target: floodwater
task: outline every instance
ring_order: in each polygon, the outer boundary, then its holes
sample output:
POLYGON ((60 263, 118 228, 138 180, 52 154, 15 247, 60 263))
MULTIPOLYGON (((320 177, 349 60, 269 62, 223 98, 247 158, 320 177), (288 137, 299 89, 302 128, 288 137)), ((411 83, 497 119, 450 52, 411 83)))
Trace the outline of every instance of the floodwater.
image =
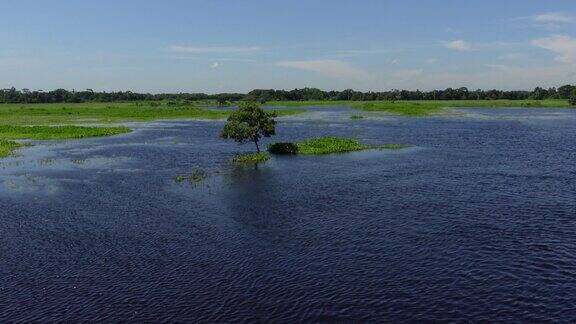
POLYGON ((228 161, 236 154, 254 149, 217 138, 223 122, 193 121, 169 121, 134 124, 135 132, 114 137, 60 142, 35 142, 34 146, 19 151, 19 156, 0 160, 0 321, 208 322, 429 321, 575 322, 576 318, 576 110, 559 109, 461 109, 445 117, 407 118, 365 113, 366 119, 350 120, 350 114, 363 114, 343 108, 311 108, 303 115, 280 119, 274 141, 294 141, 316 136, 333 135, 355 137, 366 143, 408 143, 411 148, 391 151, 369 151, 338 155, 274 157, 261 166, 232 166, 228 161), (199 170, 206 176, 202 181, 175 181, 176 176, 188 176, 199 170))

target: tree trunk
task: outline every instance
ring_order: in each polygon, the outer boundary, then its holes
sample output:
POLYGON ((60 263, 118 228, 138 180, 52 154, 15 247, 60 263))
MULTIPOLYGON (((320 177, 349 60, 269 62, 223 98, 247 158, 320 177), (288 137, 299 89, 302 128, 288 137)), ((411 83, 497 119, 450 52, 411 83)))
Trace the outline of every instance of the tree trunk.
POLYGON ((257 153, 260 153, 259 145, 258 144, 258 140, 254 140, 257 150, 257 153))

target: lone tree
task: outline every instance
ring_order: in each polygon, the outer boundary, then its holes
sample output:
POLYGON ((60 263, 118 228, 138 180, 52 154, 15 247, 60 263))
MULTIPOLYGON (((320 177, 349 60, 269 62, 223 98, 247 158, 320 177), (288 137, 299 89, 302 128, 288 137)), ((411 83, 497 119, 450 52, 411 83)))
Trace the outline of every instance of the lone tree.
POLYGON ((263 137, 269 137, 275 134, 275 120, 276 114, 272 112, 265 112, 257 102, 241 102, 239 105, 239 109, 230 114, 224 127, 221 132, 220 137, 227 139, 233 139, 240 144, 242 144, 253 141, 259 154, 260 150, 258 142, 263 137))

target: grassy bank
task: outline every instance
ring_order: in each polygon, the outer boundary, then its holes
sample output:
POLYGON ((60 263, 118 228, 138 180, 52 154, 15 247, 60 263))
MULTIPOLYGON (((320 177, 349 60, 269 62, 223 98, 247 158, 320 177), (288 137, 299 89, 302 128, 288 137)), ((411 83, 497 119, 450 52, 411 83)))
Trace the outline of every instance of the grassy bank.
POLYGON ((267 103, 268 106, 286 106, 290 107, 309 106, 346 106, 365 111, 380 112, 384 112, 398 115, 411 116, 425 116, 440 113, 445 108, 465 108, 480 107, 493 108, 516 107, 564 108, 569 106, 568 100, 439 100, 437 101, 340 101, 280 101, 267 103))
POLYGON ((398 144, 393 144, 371 145, 363 144, 354 139, 337 137, 322 137, 318 138, 315 138, 296 143, 277 143, 269 145, 268 150, 274 154, 292 154, 315 155, 320 155, 337 153, 341 153, 371 149, 400 149, 406 147, 406 145, 398 144))
MULTIPOLYGON (((230 112, 223 110, 211 110, 191 105, 169 105, 165 103, 155 103, 113 102, 115 103, 45 104, 0 104, 0 125, 49 125, 95 123, 105 123, 131 121, 147 121, 163 119, 204 119, 215 120, 227 118, 230 112)), ((285 110, 277 110, 278 116, 286 116, 305 112, 301 109, 289 109, 285 110)))

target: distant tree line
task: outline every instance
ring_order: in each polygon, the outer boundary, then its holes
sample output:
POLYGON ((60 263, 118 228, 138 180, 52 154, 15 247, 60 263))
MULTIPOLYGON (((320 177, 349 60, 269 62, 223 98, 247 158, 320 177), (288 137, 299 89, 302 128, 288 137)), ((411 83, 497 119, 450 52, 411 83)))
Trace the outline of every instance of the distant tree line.
POLYGON ((94 102, 140 101, 164 101, 162 100, 181 101, 216 100, 220 102, 226 102, 242 100, 246 94, 229 93, 225 93, 210 95, 202 93, 165 93, 161 94, 137 93, 130 91, 106 92, 96 92, 90 89, 82 91, 69 91, 65 89, 58 89, 50 91, 45 91, 41 90, 31 91, 27 89, 18 90, 13 87, 9 89, 0 89, 0 103, 71 103, 94 102))
POLYGON ((23 89, 19 90, 13 88, 0 90, 0 103, 58 103, 67 102, 71 103, 92 102, 137 101, 160 101, 165 100, 184 101, 215 100, 222 104, 242 100, 246 100, 262 102, 275 101, 301 101, 308 100, 331 101, 337 100, 346 101, 352 100, 357 101, 392 100, 486 100, 507 99, 511 100, 534 99, 538 100, 549 99, 568 99, 576 94, 576 85, 565 85, 560 87, 546 89, 538 87, 531 91, 515 90, 517 91, 491 90, 470 90, 465 87, 457 88, 449 88, 442 90, 423 91, 417 90, 395 90, 376 92, 371 91, 363 92, 349 89, 341 91, 325 91, 314 88, 306 88, 290 90, 256 89, 246 94, 234 93, 209 94, 199 93, 165 93, 161 94, 137 93, 129 91, 109 92, 96 92, 90 89, 79 91, 60 89, 49 91, 23 89))
POLYGON ((253 90, 246 95, 246 99, 263 102, 274 101, 294 100, 298 101, 307 100, 341 100, 345 101, 350 100, 356 101, 393 100, 488 100, 507 99, 512 100, 533 99, 537 100, 550 99, 569 99, 576 89, 575 85, 565 85, 558 88, 552 88, 546 89, 538 87, 531 91, 526 91, 518 90, 514 91, 492 90, 470 90, 465 87, 457 88, 448 88, 444 90, 421 91, 419 90, 412 91, 408 90, 394 90, 378 92, 362 92, 349 89, 342 91, 324 91, 314 88, 310 88, 296 89, 288 91, 284 90, 253 90))

